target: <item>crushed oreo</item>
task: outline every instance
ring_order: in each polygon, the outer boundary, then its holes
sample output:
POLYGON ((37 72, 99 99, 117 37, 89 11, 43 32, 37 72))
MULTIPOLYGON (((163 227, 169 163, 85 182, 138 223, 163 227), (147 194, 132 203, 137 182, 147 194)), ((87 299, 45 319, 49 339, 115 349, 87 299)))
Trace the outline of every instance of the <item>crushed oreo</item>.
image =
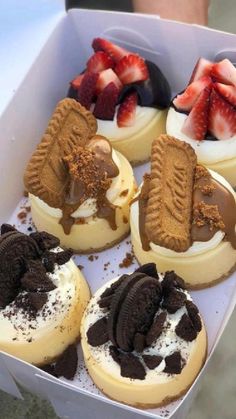
POLYGON ((134 336, 133 344, 134 350, 135 350, 140 353, 143 352, 144 349, 146 345, 146 336, 144 334, 137 332, 134 336))
POLYGON ((121 376, 123 377, 127 377, 133 379, 145 380, 146 372, 144 367, 140 360, 134 355, 130 353, 128 353, 123 355, 121 358, 120 364, 121 370, 121 376))
POLYGON ((168 356, 165 357, 165 362, 166 366, 165 367, 164 372, 168 374, 180 374, 182 370, 183 365, 182 364, 181 352, 177 351, 172 354, 168 356))
POLYGON ((103 317, 96 322, 88 329, 87 334, 88 343, 92 346, 96 347, 105 344, 109 339, 108 334, 107 321, 107 317, 103 317))
POLYGON ((62 376, 69 380, 73 379, 76 373, 78 361, 77 349, 75 344, 71 344, 63 353, 58 359, 56 363, 54 368, 55 374, 58 377, 62 376))
POLYGON ((169 293, 170 289, 174 288, 185 289, 185 285, 184 280, 180 277, 173 271, 167 271, 164 276, 162 283, 163 291, 164 295, 167 293, 169 293))
POLYGON ((158 315, 155 318, 146 336, 146 342, 147 346, 151 346, 155 341, 161 334, 164 328, 164 324, 166 320, 167 314, 167 313, 163 311, 158 315))
POLYGON ((148 263, 139 267, 135 272, 138 272, 146 274, 148 276, 150 276, 157 279, 159 278, 157 270, 156 265, 155 263, 148 263))
POLYGON ((200 332, 202 328, 202 325, 201 320, 199 315, 199 311, 196 305, 191 301, 187 300, 185 304, 188 314, 192 322, 194 327, 197 332, 200 332))
POLYGON ((180 320, 176 327, 175 331, 178 336, 186 341, 190 342, 196 339, 197 335, 197 332, 190 318, 187 314, 183 314, 183 315, 180 320))
POLYGON ((166 309, 170 314, 173 314, 182 307, 183 307, 187 298, 185 294, 182 292, 174 288, 170 288, 167 294, 166 294, 162 303, 162 307, 166 309))
POLYGON ((159 366, 163 359, 163 357, 156 355, 150 355, 144 354, 142 357, 147 367, 152 370, 159 366))
POLYGON ((60 244, 60 240, 56 237, 44 231, 40 232, 34 232, 30 234, 30 237, 34 239, 43 253, 44 252, 47 250, 50 250, 59 246, 60 244))

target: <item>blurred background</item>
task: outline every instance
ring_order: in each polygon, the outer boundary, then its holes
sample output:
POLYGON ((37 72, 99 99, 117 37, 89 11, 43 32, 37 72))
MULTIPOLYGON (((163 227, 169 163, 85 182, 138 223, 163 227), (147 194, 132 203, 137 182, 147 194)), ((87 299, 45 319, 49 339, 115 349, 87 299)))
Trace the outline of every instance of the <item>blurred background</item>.
MULTIPOLYGON (((199 392, 193 403, 190 411, 186 419, 236 419, 236 360, 235 337, 236 311, 234 311, 233 315, 208 366, 207 372, 204 376, 199 392)), ((47 402, 43 401, 27 392, 23 391, 25 401, 20 401, 0 391, 0 419, 54 419, 57 417, 47 402)), ((211 0, 209 11, 209 27, 229 32, 236 33, 236 0, 211 0)), ((67 5, 72 7, 79 3, 80 7, 114 10, 132 11, 132 6, 131 1, 127 0, 112 1, 110 0, 67 0, 67 5)))

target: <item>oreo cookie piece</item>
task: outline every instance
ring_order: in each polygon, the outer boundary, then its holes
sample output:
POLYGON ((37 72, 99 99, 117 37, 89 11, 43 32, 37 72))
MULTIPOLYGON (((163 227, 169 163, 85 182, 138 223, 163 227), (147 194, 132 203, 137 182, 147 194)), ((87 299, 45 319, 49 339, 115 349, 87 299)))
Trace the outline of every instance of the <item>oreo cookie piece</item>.
POLYGON ((182 292, 174 288, 170 288, 172 289, 169 289, 167 294, 166 294, 162 303, 162 307, 166 309, 170 314, 173 314, 182 307, 184 306, 187 299, 186 295, 182 292))
POLYGON ((125 276, 125 280, 122 281, 118 288, 117 288, 113 298, 108 319, 108 330, 109 338, 113 344, 117 346, 116 333, 116 327, 119 314, 124 300, 132 286, 140 279, 144 277, 144 274, 138 273, 134 273, 131 275, 127 275, 125 276))
POLYGON ((147 346, 151 346, 154 341, 160 336, 164 328, 164 324, 166 320, 167 314, 166 312, 161 312, 160 314, 156 316, 146 336, 146 342, 147 346))
POLYGON ((75 344, 71 344, 63 353, 58 359, 55 365, 54 370, 54 374, 58 377, 62 376, 70 380, 72 380, 74 377, 76 373, 78 362, 78 358, 76 346, 75 344))
POLYGON ((165 373, 170 374, 180 374, 182 370, 182 362, 181 353, 178 351, 177 351, 172 354, 168 356, 165 357, 165 361, 166 365, 164 371, 165 373))
POLYGON ((2 235, 9 232, 13 231, 17 231, 16 228, 9 224, 5 223, 1 225, 1 229, 0 234, 2 235))
POLYGON ((165 274, 165 275, 162 282, 161 282, 163 289, 163 293, 165 294, 169 292, 171 288, 176 288, 185 289, 185 285, 184 280, 180 277, 173 271, 167 271, 165 274))
POLYGON ((197 332, 200 332, 202 328, 202 324, 201 319, 199 315, 199 311, 196 305, 191 301, 187 300, 185 304, 188 314, 192 322, 194 327, 197 332))
POLYGON ((138 272, 146 274, 148 276, 158 279, 158 274, 157 270, 156 265, 155 263, 148 263, 139 267, 135 272, 138 272))
POLYGON ((28 296, 29 303, 32 308, 36 311, 40 310, 46 303, 48 301, 48 297, 46 293, 39 293, 35 292, 35 293, 30 292, 27 296, 28 296))
POLYGON ((105 291, 101 294, 100 298, 102 299, 109 296, 114 295, 114 294, 117 289, 123 282, 123 281, 129 277, 129 275, 125 274, 126 275, 122 275, 117 281, 113 282, 111 286, 105 289, 105 291))
POLYGON ((99 307, 102 308, 109 309, 111 305, 113 297, 113 295, 108 295, 108 296, 101 298, 98 302, 99 307))
POLYGON ((144 367, 140 360, 134 355, 130 353, 128 353, 122 355, 120 363, 121 371, 121 376, 123 377, 127 377, 133 379, 145 380, 146 372, 144 367))
POLYGON ((27 272, 21 279, 21 284, 22 288, 28 291, 35 292, 49 292, 56 288, 56 287, 47 275, 39 271, 38 273, 31 272, 27 272))
POLYGON ((49 251, 45 251, 42 257, 42 261, 44 268, 45 266, 46 271, 52 273, 54 270, 55 265, 56 261, 56 253, 51 252, 49 251))
POLYGON ((187 314, 183 314, 183 315, 180 320, 175 329, 175 331, 178 336, 186 341, 190 342, 196 339, 197 335, 197 331, 196 331, 192 322, 190 318, 187 314))
POLYGON ((87 336, 88 342, 91 346, 96 347, 104 344, 109 340, 108 333, 107 321, 107 317, 103 317, 96 322, 91 326, 90 327, 87 332, 87 336))
POLYGON ((34 239, 42 251, 42 252, 58 247, 60 244, 60 240, 56 237, 44 231, 40 232, 35 232, 30 234, 30 237, 34 239))
POLYGON ((125 351, 133 351, 133 345, 134 337, 137 332, 145 334, 151 325, 155 314, 158 309, 161 298, 161 287, 159 283, 156 279, 146 276, 145 276, 132 285, 122 303, 117 317, 116 332, 116 340, 118 347, 125 351))
POLYGON ((68 250, 61 251, 57 253, 55 253, 55 262, 59 265, 63 265, 68 262, 71 258, 73 254, 73 251, 70 249, 66 249, 68 250))
POLYGON ((134 350, 135 350, 140 353, 143 351, 146 345, 146 336, 144 334, 140 333, 136 333, 134 336, 133 344, 134 350))
POLYGON ((123 355, 116 346, 111 345, 109 348, 109 352, 114 361, 120 365, 122 356, 123 355))
POLYGON ((155 355, 152 355, 144 354, 142 357, 147 367, 152 370, 159 366, 163 359, 163 357, 155 355))

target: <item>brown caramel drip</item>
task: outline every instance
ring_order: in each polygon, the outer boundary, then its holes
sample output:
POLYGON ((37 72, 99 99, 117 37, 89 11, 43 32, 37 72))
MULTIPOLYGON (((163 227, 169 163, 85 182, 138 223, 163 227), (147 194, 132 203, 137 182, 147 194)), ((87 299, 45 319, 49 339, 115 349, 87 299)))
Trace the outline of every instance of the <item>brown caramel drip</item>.
POLYGON ((139 232, 143 250, 147 251, 150 250, 150 241, 147 236, 145 229, 145 224, 147 205, 149 195, 150 183, 151 176, 149 174, 145 174, 144 177, 144 181, 142 186, 141 191, 138 197, 139 209, 139 232))
POLYGON ((115 206, 111 204, 106 197, 106 193, 110 186, 113 178, 119 174, 119 170, 112 159, 112 149, 108 141, 104 137, 96 136, 89 140, 84 147, 80 146, 74 149, 71 154, 65 157, 64 160, 68 168, 70 179, 67 188, 66 198, 62 209, 63 215, 59 223, 63 226, 65 234, 69 234, 72 226, 77 220, 70 216, 75 210, 79 208, 81 204, 90 198, 96 199, 97 211, 96 215, 107 220, 114 231, 117 228, 115 218, 115 206))
MULTIPOLYGON (((236 218, 236 205, 234 197, 230 191, 219 182, 210 176, 200 176, 197 174, 195 181, 193 197, 193 220, 191 234, 193 241, 209 241, 219 229, 225 232, 226 239, 231 243, 232 247, 236 249, 236 236, 235 232, 236 218), (205 193, 207 189, 209 193, 205 193)), ((197 166, 196 174, 197 173, 200 166, 197 166)))

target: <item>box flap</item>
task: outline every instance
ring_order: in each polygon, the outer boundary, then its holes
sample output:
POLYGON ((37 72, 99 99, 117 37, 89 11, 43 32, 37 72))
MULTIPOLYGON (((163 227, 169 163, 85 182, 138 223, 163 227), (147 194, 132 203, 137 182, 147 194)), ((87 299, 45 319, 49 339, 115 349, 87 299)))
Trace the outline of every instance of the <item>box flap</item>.
POLYGON ((0 114, 9 102, 22 81, 26 73, 44 44, 60 19, 66 14, 64 0, 39 0, 35 1, 21 0, 20 2, 16 0, 9 0, 6 2, 2 2, 1 6, 0 23, 1 30, 0 43, 0 56, 1 68, 0 89, 1 93, 0 102, 0 114))

